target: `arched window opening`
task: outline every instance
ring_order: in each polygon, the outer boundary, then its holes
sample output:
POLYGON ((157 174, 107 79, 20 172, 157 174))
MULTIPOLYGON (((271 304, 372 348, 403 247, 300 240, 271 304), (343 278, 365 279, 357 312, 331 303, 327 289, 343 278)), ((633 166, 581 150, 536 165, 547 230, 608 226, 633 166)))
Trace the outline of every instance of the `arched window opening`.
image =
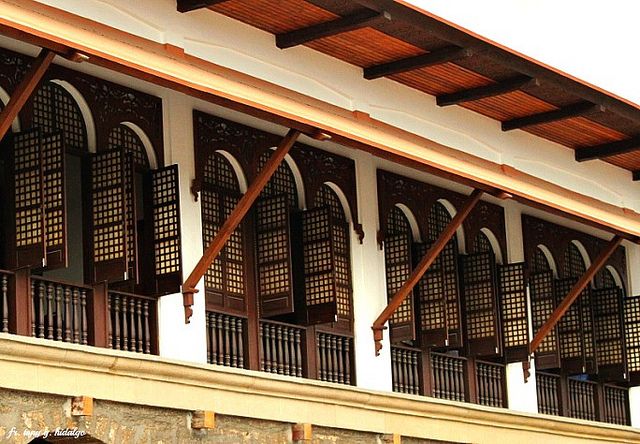
POLYGON ((111 129, 108 138, 108 148, 112 149, 120 147, 124 148, 125 152, 131 155, 134 164, 137 170, 146 171, 150 169, 150 162, 143 142, 133 129, 123 124, 119 124, 119 125, 111 129))
MULTIPOLYGON (((287 197, 287 201, 290 209, 298 209, 298 195, 295 178, 291 169, 285 160, 284 160, 274 173, 262 192, 262 196, 266 196, 273 197, 283 195, 287 197)), ((270 150, 265 152, 260 156, 258 164, 260 170, 262 169, 269 159, 273 151, 270 150)))
POLYGON ((478 253, 489 252, 494 253, 492 244, 488 237, 485 233, 480 231, 474 240, 472 248, 472 253, 478 253))
POLYGON ((547 258, 545 254, 541 248, 537 247, 533 256, 531 266, 531 273, 541 273, 551 271, 551 267, 547 258))
POLYGON ((577 279, 581 277, 586 271, 586 267, 584 259, 578 247, 571 241, 565 251, 564 256, 564 277, 577 279))
MULTIPOLYGON (((238 180, 231 164, 221 153, 214 152, 207 160, 204 170, 201 198, 202 224, 203 234, 203 247, 206 248, 213 239, 233 210, 241 196, 238 180)), ((223 307, 242 312, 246 312, 245 285, 244 245, 243 223, 233 233, 218 256, 205 273, 205 286, 207 305, 223 307)))

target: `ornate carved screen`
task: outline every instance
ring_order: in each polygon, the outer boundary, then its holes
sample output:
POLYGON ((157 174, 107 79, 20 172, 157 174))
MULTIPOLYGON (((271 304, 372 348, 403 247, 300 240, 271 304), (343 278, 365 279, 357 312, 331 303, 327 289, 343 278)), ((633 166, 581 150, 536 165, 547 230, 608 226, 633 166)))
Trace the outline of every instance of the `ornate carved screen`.
POLYGON ((610 381, 621 381, 627 378, 626 364, 626 352, 624 340, 624 320, 623 293, 621 289, 617 287, 595 289, 592 294, 593 314, 595 325, 595 338, 599 378, 610 381))
POLYGON ((272 197, 263 198, 256 203, 256 234, 258 285, 258 292, 262 317, 267 317, 292 313, 294 310, 290 239, 289 198, 285 193, 272 197))
POLYGON ((525 361, 529 355, 529 331, 527 321, 527 272, 525 263, 515 263, 498 267, 498 274, 501 320, 503 333, 504 355, 507 362, 525 361))
POLYGON ((93 155, 91 161, 91 185, 93 197, 92 214, 93 254, 93 282, 106 281, 118 282, 128 279, 127 272, 129 264, 127 246, 127 193, 125 166, 131 167, 132 163, 126 163, 127 157, 123 149, 115 149, 93 155))
MULTIPOLYGON (((529 279, 533 329, 536 333, 550 317, 556 307, 555 292, 555 281, 552 271, 543 271, 531 275, 529 279)), ((536 368, 541 369, 559 368, 560 362, 558 335, 557 326, 550 330, 535 352, 536 368)))
POLYGON ((182 281, 181 254, 179 191, 179 174, 177 165, 172 165, 151 172, 151 189, 153 216, 154 261, 155 275, 155 294, 161 294, 179 293, 182 281))
POLYGON ((633 296, 624 298, 624 331, 627 356, 627 369, 629 373, 629 382, 634 385, 640 384, 640 296, 633 296))
POLYGON ((29 266, 36 268, 46 267, 52 269, 66 266, 66 222, 65 199, 65 152, 63 138, 60 132, 42 135, 38 128, 14 135, 11 159, 14 178, 13 193, 13 205, 15 209, 15 222, 13 227, 15 251, 9 259, 9 265, 13 267, 29 266))
POLYGON ((463 298, 468 352, 470 356, 493 356, 501 354, 501 343, 496 288, 495 260, 492 252, 481 252, 462 256, 462 278, 463 298))

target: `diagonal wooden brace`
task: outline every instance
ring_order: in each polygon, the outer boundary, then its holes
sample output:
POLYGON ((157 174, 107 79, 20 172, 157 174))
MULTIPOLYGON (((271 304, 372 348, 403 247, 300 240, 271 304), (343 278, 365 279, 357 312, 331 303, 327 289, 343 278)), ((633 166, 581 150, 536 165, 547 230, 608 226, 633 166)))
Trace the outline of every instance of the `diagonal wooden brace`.
MULTIPOLYGON (((611 240, 571 289, 554 311, 546 322, 541 326, 528 347, 530 355, 534 353, 548 334, 553 329, 589 283, 595 277, 596 273, 600 270, 622 242, 622 238, 616 235, 611 240)), ((526 361, 522 363, 526 382, 528 378, 530 363, 526 361)))
POLYGON ((192 309, 194 293, 198 291, 195 287, 223 248, 226 242, 241 222, 285 157, 301 133, 297 130, 291 129, 282 140, 247 191, 242 197, 232 212, 207 248, 189 276, 185 281, 182 287, 185 323, 189 323, 193 313, 192 309))
POLYGON ((382 348, 383 331, 386 327, 384 325, 408 296, 443 249, 453 236, 457 230, 480 200, 483 191, 475 188, 460 210, 445 228, 417 266, 400 289, 396 293, 386 307, 374 322, 372 327, 375 345, 375 353, 378 357, 382 348))
POLYGON ((0 140, 5 136, 12 123, 28 100, 46 72, 55 57, 56 53, 48 49, 42 49, 23 79, 13 92, 8 103, 0 114, 0 140))

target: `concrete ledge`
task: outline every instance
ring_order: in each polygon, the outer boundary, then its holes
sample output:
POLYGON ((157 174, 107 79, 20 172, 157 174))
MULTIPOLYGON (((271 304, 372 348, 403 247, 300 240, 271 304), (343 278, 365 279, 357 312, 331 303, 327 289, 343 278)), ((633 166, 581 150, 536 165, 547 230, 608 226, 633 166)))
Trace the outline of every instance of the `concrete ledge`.
POLYGON ((404 436, 476 443, 551 442, 593 442, 640 443, 640 429, 541 415, 537 415, 416 396, 382 393, 334 384, 222 367, 173 361, 158 357, 5 334, 0 334, 0 387, 11 389, 69 396, 80 394, 98 399, 186 410, 210 410, 223 414, 294 423, 312 423, 317 425, 378 433, 400 433, 404 436))

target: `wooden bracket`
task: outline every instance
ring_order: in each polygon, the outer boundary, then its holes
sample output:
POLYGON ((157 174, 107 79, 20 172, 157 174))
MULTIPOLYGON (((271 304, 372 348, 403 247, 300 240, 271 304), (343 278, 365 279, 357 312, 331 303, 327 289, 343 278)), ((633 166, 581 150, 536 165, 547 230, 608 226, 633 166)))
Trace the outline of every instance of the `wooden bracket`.
POLYGON ((308 423, 299 423, 295 424, 292 424, 291 430, 292 432, 292 442, 307 441, 311 441, 313 436, 313 428, 312 424, 308 423))
POLYGON ((241 222, 268 182, 277 169, 284 160, 286 155, 302 132, 297 130, 291 128, 271 156, 247 191, 242 197, 234 209, 207 248, 193 270, 184 282, 182 289, 185 321, 188 324, 193 313, 192 307, 194 295, 197 291, 195 287, 222 249, 227 241, 241 222))
POLYGON ((92 397, 84 396, 76 396, 71 399, 71 416, 93 416, 94 399, 92 397))
POLYGON ((8 103, 0 114, 0 140, 4 137, 13 122, 40 82, 56 55, 56 53, 48 49, 42 49, 36 59, 34 59, 30 68, 23 79, 13 92, 8 103))
POLYGON ((191 422, 191 428, 198 430, 209 430, 215 428, 215 412, 211 411, 204 410, 192 411, 191 422))
POLYGON ((531 373, 530 374, 531 362, 530 364, 531 357, 529 356, 526 360, 522 362, 523 374, 524 382, 527 383, 531 373))
POLYGON ((556 308, 547 321, 540 328, 534 337, 530 344, 529 349, 530 354, 534 353, 544 339, 560 320, 573 303, 610 257, 622 242, 622 238, 616 234, 612 239, 598 256, 587 270, 574 285, 562 301, 556 308))
POLYGON ((409 295, 415 286, 449 241, 455 234, 457 230, 480 200, 483 191, 475 188, 460 210, 445 228, 417 266, 416 267, 406 281, 393 297, 387 306, 374 322, 372 327, 375 345, 375 353, 378 357, 382 346, 382 331, 385 327, 384 324, 388 321, 395 311, 409 295))

